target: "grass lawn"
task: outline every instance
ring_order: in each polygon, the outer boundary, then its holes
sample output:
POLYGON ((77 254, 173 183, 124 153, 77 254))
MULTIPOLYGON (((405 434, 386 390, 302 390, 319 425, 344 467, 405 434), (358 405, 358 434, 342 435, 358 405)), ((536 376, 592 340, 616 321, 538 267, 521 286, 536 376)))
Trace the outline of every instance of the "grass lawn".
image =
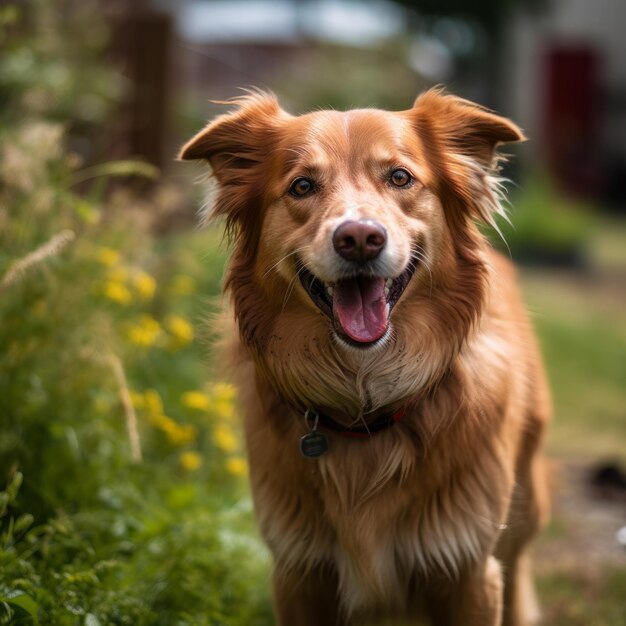
POLYGON ((557 455, 578 455, 582 457, 615 456, 626 460, 626 338, 626 284, 619 285, 615 279, 595 275, 583 276, 534 270, 523 273, 523 282, 527 303, 540 339, 552 386, 555 414, 548 441, 550 453, 557 455))
POLYGON ((554 466, 553 491, 554 503, 553 520, 535 548, 538 589, 544 614, 544 623, 553 626, 626 626, 626 550, 618 545, 614 534, 626 521, 624 494, 595 494, 588 481, 590 468, 603 461, 626 463, 626 224, 601 222, 592 233, 589 249, 591 268, 582 273, 536 269, 522 271, 522 281, 527 303, 541 342, 552 386, 555 414, 546 445, 554 466))

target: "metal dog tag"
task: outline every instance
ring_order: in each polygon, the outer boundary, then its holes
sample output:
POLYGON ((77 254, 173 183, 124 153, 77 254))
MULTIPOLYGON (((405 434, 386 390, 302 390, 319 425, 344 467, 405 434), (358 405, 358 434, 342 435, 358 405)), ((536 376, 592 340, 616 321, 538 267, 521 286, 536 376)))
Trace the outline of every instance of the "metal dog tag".
POLYGON ((304 457, 311 458, 319 457, 326 453, 328 449, 328 444, 326 436, 322 433, 316 432, 314 431, 302 436, 300 440, 300 449, 301 453, 304 457))
POLYGON ((304 417, 305 423, 311 431, 300 438, 300 450, 302 455, 307 458, 316 458, 321 456, 327 452, 328 448, 328 444, 326 436, 322 433, 317 432, 317 428, 319 421, 319 415, 314 409, 306 409, 304 417), (313 426, 308 422, 313 418, 313 426))

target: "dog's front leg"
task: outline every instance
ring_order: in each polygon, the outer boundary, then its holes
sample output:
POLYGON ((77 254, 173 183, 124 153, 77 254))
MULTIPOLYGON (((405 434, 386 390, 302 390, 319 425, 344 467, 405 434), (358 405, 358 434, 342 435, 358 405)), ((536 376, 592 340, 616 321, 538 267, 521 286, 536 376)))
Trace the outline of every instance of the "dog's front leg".
POLYGON ((319 568, 310 571, 305 574, 291 574, 287 576, 275 570, 273 578, 275 611, 277 620, 277 626, 347 626, 347 622, 340 616, 337 592, 337 576, 331 571, 319 568))
POLYGON ((500 563, 493 557, 488 557, 487 561, 462 574, 458 582, 449 593, 437 594, 430 599, 430 611, 432 623, 437 626, 502 626, 502 608, 503 584, 500 563))

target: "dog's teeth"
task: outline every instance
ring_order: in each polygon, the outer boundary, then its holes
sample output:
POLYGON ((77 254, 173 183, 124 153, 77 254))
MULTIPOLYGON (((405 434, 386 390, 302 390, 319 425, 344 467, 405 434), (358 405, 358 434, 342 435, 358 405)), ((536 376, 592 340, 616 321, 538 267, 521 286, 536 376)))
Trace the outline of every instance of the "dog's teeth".
POLYGON ((393 282, 393 280, 394 279, 390 278, 386 280, 385 283, 386 288, 389 289, 391 286, 393 282))
POLYGON ((385 287, 384 292, 385 293, 385 297, 388 297, 389 295, 389 291, 390 291, 389 287, 385 287))
POLYGON ((326 289, 328 295, 331 299, 333 296, 333 289, 331 286, 327 286, 326 289))

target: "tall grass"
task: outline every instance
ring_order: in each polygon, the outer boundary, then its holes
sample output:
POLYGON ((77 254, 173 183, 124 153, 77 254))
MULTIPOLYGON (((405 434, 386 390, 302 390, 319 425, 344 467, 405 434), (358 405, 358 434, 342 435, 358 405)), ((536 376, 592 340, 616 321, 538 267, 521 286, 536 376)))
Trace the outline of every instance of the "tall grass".
POLYGON ((206 349, 198 339, 211 303, 205 297, 219 292, 222 266, 218 235, 208 232, 154 238, 154 222, 172 203, 185 204, 178 191, 161 183, 139 198, 123 185, 123 176, 159 175, 144 163, 120 162, 86 166, 72 147, 98 121, 103 120, 109 104, 103 94, 115 92, 115 76, 101 68, 85 33, 101 33, 97 15, 68 0, 61 4, 35 3, 29 15, 30 30, 15 26, 22 18, 16 5, 1 9, 0 27, 13 34, 0 60, 0 86, 4 94, 0 140, 0 624, 166 624, 270 624, 266 553, 252 529, 250 504, 245 485, 246 470, 232 387, 211 381, 204 366, 206 349), (60 22, 70 12, 84 29, 73 41, 60 22), (65 59, 82 38, 86 51, 74 66, 65 59), (41 67, 63 73, 64 81, 42 79, 41 67), (79 103, 91 89, 91 119, 79 103), (122 182, 106 187, 113 176, 122 182))

